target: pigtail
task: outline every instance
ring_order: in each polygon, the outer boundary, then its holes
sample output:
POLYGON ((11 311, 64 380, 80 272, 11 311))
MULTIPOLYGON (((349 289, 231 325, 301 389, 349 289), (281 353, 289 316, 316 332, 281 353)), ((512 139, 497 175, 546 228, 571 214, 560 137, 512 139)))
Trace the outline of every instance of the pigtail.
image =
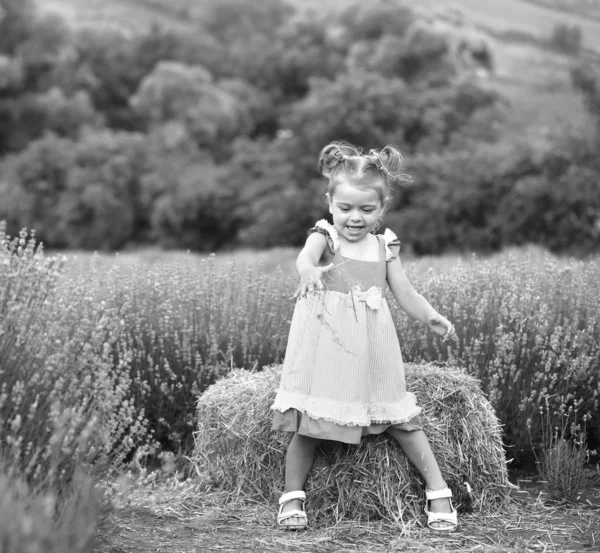
POLYGON ((403 164, 403 156, 397 148, 391 145, 387 145, 382 150, 370 150, 369 155, 373 164, 384 174, 389 182, 412 182, 412 177, 409 175, 402 172, 403 164))
POLYGON ((361 151, 349 143, 342 141, 336 141, 325 146, 320 152, 318 160, 318 169, 319 173, 326 177, 330 177, 332 172, 340 163, 344 163, 349 158, 359 156, 361 155, 361 151))

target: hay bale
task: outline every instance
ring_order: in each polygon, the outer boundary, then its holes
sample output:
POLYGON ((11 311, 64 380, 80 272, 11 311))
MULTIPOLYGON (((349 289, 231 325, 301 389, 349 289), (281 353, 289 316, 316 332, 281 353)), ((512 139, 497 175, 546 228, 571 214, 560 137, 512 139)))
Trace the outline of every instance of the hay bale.
MULTIPOLYGON (((233 499, 242 496, 274 505, 282 492, 285 455, 292 433, 271 431, 271 407, 282 371, 280 367, 267 367, 261 373, 235 370, 207 390, 198 400, 198 428, 192 460, 207 489, 228 491, 233 499)), ((486 513, 495 512, 507 502, 510 487, 501 437, 501 428, 491 406, 481 392, 476 379, 456 368, 405 364, 407 389, 415 393, 421 406, 424 427, 443 474, 453 492, 460 511, 477 510, 486 513), (471 496, 465 483, 472 488, 471 496)), ((306 486, 311 522, 334 523, 342 519, 365 520, 383 519, 396 520, 422 516, 424 487, 420 475, 404 456, 400 447, 387 434, 364 437, 361 445, 350 445, 329 441, 322 442, 306 486)))

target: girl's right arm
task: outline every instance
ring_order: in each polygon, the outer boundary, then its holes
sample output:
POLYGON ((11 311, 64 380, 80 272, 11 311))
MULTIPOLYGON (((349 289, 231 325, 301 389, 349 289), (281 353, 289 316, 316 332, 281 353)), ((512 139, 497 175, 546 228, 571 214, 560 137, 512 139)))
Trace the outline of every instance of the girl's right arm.
POLYGON ((316 287, 321 290, 323 289, 322 274, 333 267, 333 262, 324 267, 317 266, 320 260, 327 247, 327 241, 325 236, 317 231, 308 236, 305 245, 298 256, 296 263, 296 268, 300 279, 300 283, 294 297, 303 296, 308 292, 313 292, 316 287))

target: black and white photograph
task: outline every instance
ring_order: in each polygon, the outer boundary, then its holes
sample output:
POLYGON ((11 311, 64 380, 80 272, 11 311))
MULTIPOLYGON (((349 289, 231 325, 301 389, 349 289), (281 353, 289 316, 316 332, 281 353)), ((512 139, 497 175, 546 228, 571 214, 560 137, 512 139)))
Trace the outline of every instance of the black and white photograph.
POLYGON ((0 553, 600 553, 600 0, 0 0, 0 553))

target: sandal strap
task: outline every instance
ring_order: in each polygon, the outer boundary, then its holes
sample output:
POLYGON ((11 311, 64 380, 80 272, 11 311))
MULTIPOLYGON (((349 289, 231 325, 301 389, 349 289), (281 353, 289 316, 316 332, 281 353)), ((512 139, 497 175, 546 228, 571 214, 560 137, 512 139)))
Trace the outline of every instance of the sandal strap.
POLYGON ((279 514, 277 518, 277 519, 279 523, 290 518, 295 517, 299 517, 304 519, 307 520, 307 515, 305 512, 298 510, 294 510, 287 512, 284 514, 279 514))
POLYGON ((299 491, 292 491, 284 494, 280 497, 279 501, 279 505, 283 505, 288 502, 295 499, 300 499, 304 501, 306 500, 306 493, 303 491, 297 490, 299 491))
POLYGON ((428 518, 427 523, 428 527, 432 529, 440 529, 434 525, 432 527, 432 523, 441 522, 446 523, 452 526, 451 530, 458 526, 457 512, 455 509, 450 513, 426 512, 428 518))
POLYGON ((447 498, 452 498, 452 491, 447 486, 446 488, 439 490, 434 491, 425 489, 426 498, 428 501, 431 500, 447 498))
POLYGON ((433 512, 425 510, 429 522, 434 521, 445 521, 450 522, 457 523, 457 512, 455 508, 451 513, 447 513, 433 512))

